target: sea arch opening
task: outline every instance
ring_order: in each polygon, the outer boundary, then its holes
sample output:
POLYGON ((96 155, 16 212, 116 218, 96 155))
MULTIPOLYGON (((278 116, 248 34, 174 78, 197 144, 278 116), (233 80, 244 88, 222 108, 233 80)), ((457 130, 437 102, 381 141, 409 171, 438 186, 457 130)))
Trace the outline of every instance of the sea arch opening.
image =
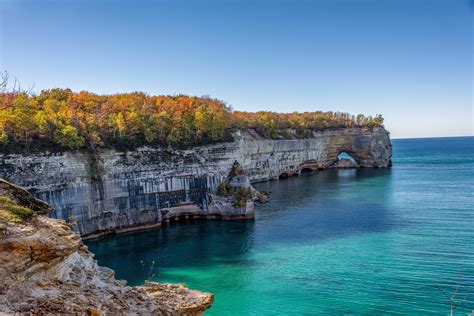
POLYGON ((357 158, 352 154, 346 151, 341 151, 336 158, 336 159, 333 166, 336 168, 355 168, 359 167, 359 164, 357 158))
POLYGON ((357 164, 357 162, 355 158, 350 154, 348 152, 342 151, 342 153, 341 151, 337 157, 337 161, 340 161, 344 159, 350 160, 352 163, 357 164))

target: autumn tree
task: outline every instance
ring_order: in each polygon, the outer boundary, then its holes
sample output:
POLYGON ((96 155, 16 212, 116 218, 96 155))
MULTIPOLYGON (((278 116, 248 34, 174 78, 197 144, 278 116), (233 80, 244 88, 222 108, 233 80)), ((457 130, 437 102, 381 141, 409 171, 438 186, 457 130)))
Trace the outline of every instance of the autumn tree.
MULTIPOLYGON (((343 112, 324 112, 320 111, 299 113, 279 113, 264 111, 254 113, 233 111, 222 101, 208 97, 192 97, 184 95, 168 96, 151 96, 138 92, 110 95, 99 95, 85 91, 74 92, 69 89, 48 89, 37 95, 0 90, 0 102, 9 105, 0 109, 0 147, 8 144, 28 148, 32 142, 38 140, 45 144, 71 149, 86 148, 93 150, 103 146, 126 148, 131 148, 142 145, 181 147, 187 147, 223 141, 234 131, 240 129, 252 129, 265 138, 302 138, 311 137, 313 133, 321 130, 357 127, 372 128, 384 124, 381 114, 374 117, 361 115, 354 116, 343 112)), ((3 87, 0 79, 0 89, 3 87)))
POLYGON ((54 140, 59 144, 65 147, 72 149, 80 148, 84 146, 84 138, 78 135, 78 131, 75 127, 70 125, 66 125, 60 129, 55 130, 54 135, 54 140))

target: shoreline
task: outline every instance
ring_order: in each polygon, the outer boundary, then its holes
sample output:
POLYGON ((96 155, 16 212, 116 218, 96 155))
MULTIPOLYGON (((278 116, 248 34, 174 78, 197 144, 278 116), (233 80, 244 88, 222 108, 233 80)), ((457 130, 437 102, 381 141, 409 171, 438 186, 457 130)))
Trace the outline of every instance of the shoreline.
POLYGON ((211 219, 243 219, 240 215, 252 212, 253 205, 243 203, 247 189, 254 183, 287 178, 308 172, 321 171, 335 167, 385 168, 390 166, 392 150, 388 131, 381 127, 371 129, 351 128, 314 133, 313 138, 272 140, 260 137, 251 130, 243 130, 235 134, 234 142, 202 146, 187 150, 176 150, 170 151, 145 147, 125 153, 112 150, 99 150, 95 153, 75 151, 54 155, 33 154, 29 156, 0 155, 3 164, 0 176, 32 191, 36 197, 49 202, 54 209, 50 214, 51 218, 69 219, 84 238, 91 239, 116 233, 145 230, 158 227, 169 218, 183 215, 196 216, 211 219), (219 186, 226 181, 238 188, 236 196, 225 196, 229 191, 218 197, 219 186), (237 162, 245 172, 238 174, 248 179, 236 177, 234 182, 228 179, 231 170, 237 162), (344 153, 353 159, 352 164, 338 156, 344 153), (236 206, 231 202, 238 197, 236 206))
MULTIPOLYGON (((97 240, 105 237, 109 237, 115 235, 130 234, 148 231, 160 228, 166 224, 176 223, 188 221, 230 221, 251 220, 255 220, 255 213, 251 214, 250 216, 245 214, 237 215, 224 215, 216 213, 214 214, 210 214, 206 213, 195 204, 189 203, 188 205, 199 208, 203 213, 196 212, 194 213, 181 213, 161 220, 155 223, 153 223, 109 230, 100 231, 85 235, 81 235, 82 240, 97 240)), ((363 169, 376 169, 374 168, 357 167, 347 168, 342 167, 340 168, 335 167, 331 168, 328 168, 312 170, 310 172, 298 173, 294 173, 285 177, 274 177, 267 179, 256 180, 251 182, 252 184, 284 180, 291 178, 299 177, 303 174, 308 174, 310 175, 331 170, 363 169)), ((257 204, 263 204, 269 202, 267 201, 256 203, 257 204)), ((176 206, 178 209, 180 206, 176 206)))
POLYGON ((256 218, 253 216, 240 215, 232 216, 223 216, 219 214, 188 214, 166 219, 152 224, 128 227, 127 228, 104 231, 99 232, 81 236, 81 239, 89 241, 92 240, 97 240, 105 237, 109 237, 115 235, 119 235, 130 234, 148 231, 160 228, 165 225, 182 222, 191 221, 234 221, 249 220, 253 220, 256 218))

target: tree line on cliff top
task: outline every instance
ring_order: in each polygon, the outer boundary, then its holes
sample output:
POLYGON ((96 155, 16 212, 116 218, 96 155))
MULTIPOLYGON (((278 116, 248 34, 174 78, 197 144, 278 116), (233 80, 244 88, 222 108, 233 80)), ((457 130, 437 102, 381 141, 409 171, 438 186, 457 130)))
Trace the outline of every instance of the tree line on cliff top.
POLYGON ((86 148, 93 150, 99 147, 112 147, 120 149, 130 149, 142 145, 163 146, 175 148, 181 148, 230 140, 232 132, 239 129, 252 129, 262 136, 273 139, 310 137, 313 131, 354 127, 375 127, 384 124, 381 114, 374 117, 336 112, 277 113, 264 111, 255 113, 234 111, 222 101, 208 97, 193 97, 184 95, 168 96, 152 96, 139 92, 109 95, 99 95, 85 91, 73 92, 68 89, 56 89, 44 90, 37 95, 23 91, 5 91, 0 93, 0 148, 9 149, 73 149, 86 148))

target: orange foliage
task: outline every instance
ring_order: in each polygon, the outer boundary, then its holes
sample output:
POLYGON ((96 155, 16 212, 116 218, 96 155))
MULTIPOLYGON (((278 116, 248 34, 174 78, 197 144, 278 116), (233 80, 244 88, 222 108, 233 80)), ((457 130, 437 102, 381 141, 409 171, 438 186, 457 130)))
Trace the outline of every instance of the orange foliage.
POLYGON ((9 99, 9 106, 0 108, 0 146, 32 147, 57 146, 71 149, 85 147, 93 150, 98 147, 114 147, 127 149, 146 144, 160 146, 186 147, 229 140, 232 131, 239 129, 253 129, 263 136, 269 138, 295 138, 310 137, 313 131, 335 128, 345 128, 355 126, 373 127, 383 125, 383 118, 379 115, 374 118, 361 115, 353 116, 346 113, 321 112, 287 113, 261 112, 256 113, 232 111, 223 101, 206 97, 193 97, 184 95, 170 96, 149 96, 140 92, 109 95, 99 95, 84 91, 76 93, 68 89, 52 89, 43 91, 38 95, 31 95, 24 93, 16 94, 12 102, 11 96, 5 93, 0 93, 0 101, 9 99))

